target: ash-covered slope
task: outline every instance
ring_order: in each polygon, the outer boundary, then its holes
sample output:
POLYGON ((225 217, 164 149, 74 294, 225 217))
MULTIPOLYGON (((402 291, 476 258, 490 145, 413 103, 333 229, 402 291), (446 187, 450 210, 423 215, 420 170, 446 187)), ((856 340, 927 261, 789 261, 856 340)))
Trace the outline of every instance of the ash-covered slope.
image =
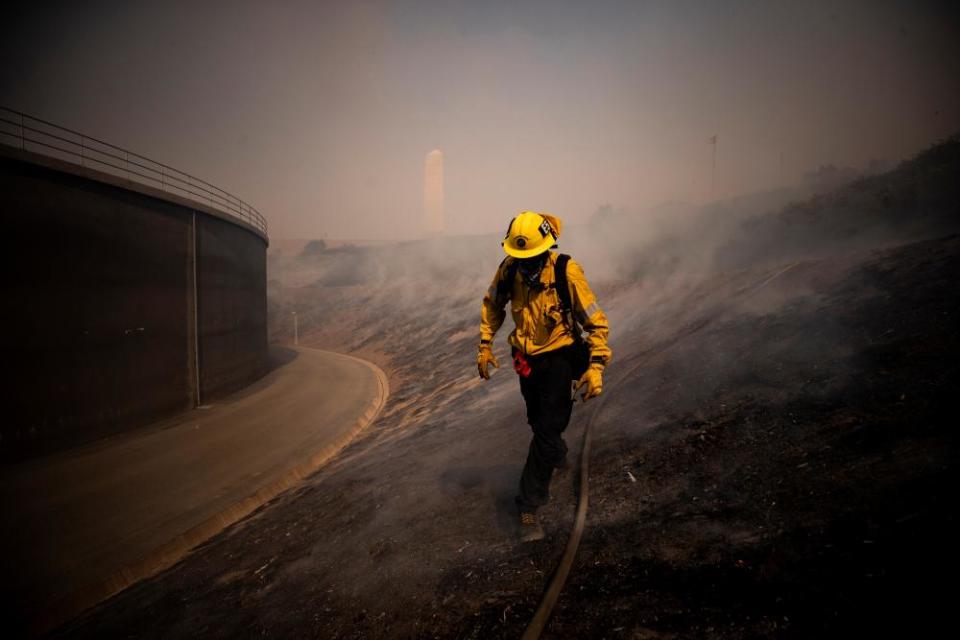
MULTIPOLYGON (((739 219, 708 238, 693 219, 666 226, 670 242, 658 243, 657 228, 631 221, 590 237, 576 236, 574 246, 611 319, 615 359, 608 371, 605 401, 577 407, 568 438, 574 449, 593 410, 595 435, 590 515, 581 553, 549 629, 552 637, 810 637, 914 624, 920 631, 945 609, 932 580, 953 570, 956 523, 948 489, 954 479, 955 439, 945 415, 957 383, 960 243, 956 235, 879 251, 833 242, 831 252, 804 254, 784 239, 786 260, 773 260, 767 235, 749 243, 755 264, 716 266, 722 248, 745 238, 739 219), (637 269, 644 256, 628 262, 630 236, 649 253, 665 248, 654 269, 637 269)), ((517 637, 532 613, 566 540, 575 502, 573 473, 557 479, 553 502, 543 513, 549 540, 528 547, 515 544, 512 498, 529 436, 515 375, 504 367, 485 385, 476 380, 474 361, 479 300, 501 255, 496 237, 318 251, 271 257, 271 323, 275 337, 290 336, 291 310, 299 313, 302 343, 358 351, 388 366, 393 393, 382 417, 331 466, 217 538, 164 574, 129 590, 65 630, 66 635, 373 637, 517 637)))
MULTIPOLYGON (((723 310, 662 349, 634 356, 638 369, 616 383, 598 421, 592 468, 590 531, 551 627, 558 637, 793 637, 934 636, 950 622, 950 594, 942 588, 959 569, 955 544, 959 533, 952 488, 957 482, 957 445, 953 401, 960 384, 960 338, 956 331, 960 314, 960 235, 876 253, 860 263, 835 258, 804 262, 723 310), (788 293, 781 307, 772 310, 766 302, 788 293)), ((480 613, 492 630, 495 610, 480 613)))
POLYGON ((799 257, 816 257, 854 250, 889 246, 940 236, 960 230, 960 135, 956 135, 930 148, 887 173, 861 178, 835 191, 793 203, 779 210, 749 217, 718 253, 718 266, 729 269, 761 263, 775 263, 799 257))

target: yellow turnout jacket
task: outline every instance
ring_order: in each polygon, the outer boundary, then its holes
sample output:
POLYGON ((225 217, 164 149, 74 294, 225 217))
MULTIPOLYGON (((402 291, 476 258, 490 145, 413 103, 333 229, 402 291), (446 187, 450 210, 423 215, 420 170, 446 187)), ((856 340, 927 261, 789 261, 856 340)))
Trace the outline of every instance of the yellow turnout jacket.
MULTIPOLYGON (((556 289, 555 267, 558 255, 551 250, 540 277, 544 287, 541 291, 532 290, 524 282, 518 270, 515 274, 509 302, 516 328, 508 337, 509 343, 527 355, 536 355, 570 345, 574 342, 573 334, 563 319, 559 295, 556 289)), ((612 352, 607 345, 609 330, 607 317, 597 304, 596 298, 590 288, 580 265, 571 258, 566 269, 573 315, 588 333, 585 339, 590 349, 591 361, 601 360, 605 365, 612 358, 612 352)), ((508 266, 514 258, 508 257, 498 269, 482 304, 480 329, 481 341, 492 341, 494 335, 503 323, 506 315, 503 300, 499 305, 497 299, 497 285, 506 275, 508 266)))

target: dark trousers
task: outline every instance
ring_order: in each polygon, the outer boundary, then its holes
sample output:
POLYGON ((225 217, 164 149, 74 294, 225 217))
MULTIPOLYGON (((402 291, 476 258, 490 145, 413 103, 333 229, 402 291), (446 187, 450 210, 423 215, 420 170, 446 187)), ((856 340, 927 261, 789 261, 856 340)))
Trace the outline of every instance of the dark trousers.
POLYGON ((549 499, 549 486, 554 469, 563 464, 567 454, 567 447, 562 435, 570 420, 573 402, 571 396, 572 367, 570 349, 563 348, 536 356, 528 356, 532 371, 529 377, 520 377, 521 392, 526 404, 528 421, 533 433, 525 465, 522 471, 516 503, 521 512, 535 513, 538 507, 547 503, 549 499))

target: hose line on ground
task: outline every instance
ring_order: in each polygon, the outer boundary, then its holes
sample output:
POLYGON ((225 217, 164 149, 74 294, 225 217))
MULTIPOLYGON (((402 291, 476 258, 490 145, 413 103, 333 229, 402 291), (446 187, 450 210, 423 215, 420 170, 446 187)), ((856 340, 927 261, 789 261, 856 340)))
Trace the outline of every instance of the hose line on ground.
MULTIPOLYGON (((538 640, 549 618, 569 575, 584 529, 589 499, 589 457, 591 446, 591 428, 610 394, 601 395, 588 420, 584 432, 581 455, 578 503, 573 528, 562 557, 535 613, 522 636, 522 640, 538 640)), ((690 324, 678 333, 675 338, 662 344, 657 348, 641 353, 637 362, 616 380, 614 384, 627 379, 632 375, 653 356, 660 354, 706 327, 723 314, 730 307, 729 301, 754 292, 801 263, 793 262, 771 275, 735 291, 712 313, 705 315, 704 319, 690 324)), ((612 386, 608 383, 607 390, 612 386)))
MULTIPOLYGON (((574 526, 562 557, 538 608, 522 636, 522 640, 537 640, 550 616, 562 590, 576 554, 584 528, 589 496, 589 456, 591 443, 590 439, 591 427, 595 417, 599 412, 600 404, 598 403, 589 420, 584 432, 580 465, 579 494, 574 526)), ((607 396, 603 395, 601 401, 607 396)))

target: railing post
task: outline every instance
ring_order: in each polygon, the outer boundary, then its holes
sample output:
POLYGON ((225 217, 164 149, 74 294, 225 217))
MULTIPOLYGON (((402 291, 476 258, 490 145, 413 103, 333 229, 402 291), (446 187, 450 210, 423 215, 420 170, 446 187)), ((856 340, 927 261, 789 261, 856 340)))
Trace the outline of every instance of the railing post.
POLYGON ((131 178, 129 166, 129 151, 124 150, 125 158, 125 168, 127 173, 128 181, 128 182, 131 181, 131 178))
POLYGON ((197 211, 191 211, 190 237, 188 243, 188 269, 187 276, 190 283, 187 301, 188 313, 188 324, 187 328, 188 336, 187 348, 189 385, 195 407, 201 405, 202 397, 200 361, 199 297, 198 286, 198 260, 197 211))
POLYGON ((83 135, 80 135, 80 150, 81 166, 84 166, 84 149, 85 151, 84 139, 85 139, 83 135))
POLYGON ((164 167, 162 164, 161 166, 160 172, 161 176, 161 184, 162 190, 166 191, 165 190, 165 180, 164 167))

